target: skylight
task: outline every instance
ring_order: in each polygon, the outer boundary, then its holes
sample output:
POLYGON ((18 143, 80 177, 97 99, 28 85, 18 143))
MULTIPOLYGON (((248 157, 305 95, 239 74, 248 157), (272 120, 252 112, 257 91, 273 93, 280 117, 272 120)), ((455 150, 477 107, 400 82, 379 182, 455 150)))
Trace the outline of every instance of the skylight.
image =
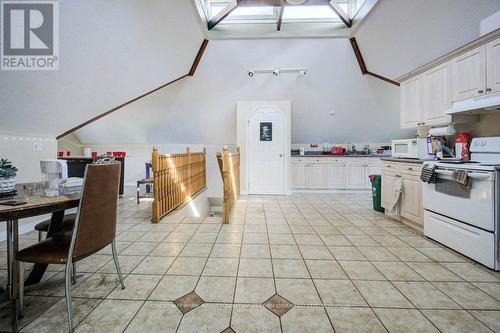
POLYGON ((289 21, 316 20, 339 20, 339 19, 335 12, 328 6, 289 6, 284 8, 283 18, 284 22, 289 21))
POLYGON ((368 13, 378 0, 306 0, 302 3, 290 0, 193 0, 200 14, 207 24, 207 31, 211 38, 266 37, 319 36, 332 36, 345 37, 349 36, 351 28, 355 27, 368 13))

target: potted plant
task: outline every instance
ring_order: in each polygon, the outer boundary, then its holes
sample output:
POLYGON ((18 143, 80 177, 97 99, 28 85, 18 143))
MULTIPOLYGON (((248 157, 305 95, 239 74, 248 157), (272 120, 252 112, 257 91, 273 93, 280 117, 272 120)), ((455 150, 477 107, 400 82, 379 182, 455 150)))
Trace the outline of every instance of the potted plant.
POLYGON ((1 158, 0 161, 0 193, 5 193, 13 191, 15 187, 16 183, 16 177, 18 169, 8 160, 1 158))

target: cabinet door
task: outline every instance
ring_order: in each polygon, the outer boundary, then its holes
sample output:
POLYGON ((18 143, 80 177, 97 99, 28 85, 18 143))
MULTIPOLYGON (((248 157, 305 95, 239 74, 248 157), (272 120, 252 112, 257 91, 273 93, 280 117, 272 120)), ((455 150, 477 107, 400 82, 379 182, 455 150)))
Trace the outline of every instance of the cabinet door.
POLYGON ((308 168, 309 184, 309 188, 312 189, 321 189, 326 188, 325 175, 325 165, 323 164, 310 164, 308 168))
POLYGON ((500 91, 500 38, 491 42, 486 45, 487 60, 487 64, 486 68, 487 72, 486 77, 487 75, 487 93, 498 92, 500 91))
POLYGON ((421 97, 422 95, 421 78, 422 77, 418 76, 402 83, 401 86, 401 112, 401 128, 414 128, 420 125, 422 121, 422 112, 421 97))
POLYGON ((484 45, 478 48, 461 55, 451 60, 452 68, 452 100, 453 102, 471 98, 485 94, 486 86, 486 60, 485 51, 486 47, 484 45))
POLYGON ((417 223, 422 224, 422 213, 423 215, 422 206, 422 195, 421 197, 422 189, 422 182, 417 178, 404 176, 403 179, 403 191, 401 209, 401 216, 402 216, 412 221, 417 223))
POLYGON ((432 69, 422 75, 423 84, 423 113, 424 117, 423 121, 425 125, 438 125, 451 123, 451 116, 445 114, 446 110, 450 109, 452 104, 451 97, 451 63, 446 63, 432 69))
POLYGON ((347 183, 346 188, 349 189, 364 189, 366 185, 366 166, 363 164, 347 164, 347 183))
POLYGON ((383 173, 382 175, 381 192, 381 206, 387 209, 391 209, 390 204, 392 202, 393 194, 392 196, 393 192, 394 183, 396 179, 396 175, 394 174, 383 173))
POLYGON ((342 164, 326 164, 326 180, 328 189, 346 189, 346 168, 345 164, 342 164))
POLYGON ((292 188, 297 189, 305 189, 308 187, 307 180, 307 169, 306 164, 298 163, 292 163, 291 165, 292 177, 292 188))
POLYGON ((367 189, 371 189, 371 182, 368 176, 373 175, 381 175, 381 166, 378 164, 368 164, 366 167, 366 173, 365 182, 366 180, 365 187, 367 189))

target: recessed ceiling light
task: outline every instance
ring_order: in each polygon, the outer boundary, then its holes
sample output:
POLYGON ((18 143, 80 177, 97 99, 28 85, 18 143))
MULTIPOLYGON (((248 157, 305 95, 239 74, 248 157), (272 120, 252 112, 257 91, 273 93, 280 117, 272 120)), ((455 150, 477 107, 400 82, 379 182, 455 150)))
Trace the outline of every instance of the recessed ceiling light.
POLYGON ((300 5, 306 2, 306 0, 285 0, 291 5, 300 5))

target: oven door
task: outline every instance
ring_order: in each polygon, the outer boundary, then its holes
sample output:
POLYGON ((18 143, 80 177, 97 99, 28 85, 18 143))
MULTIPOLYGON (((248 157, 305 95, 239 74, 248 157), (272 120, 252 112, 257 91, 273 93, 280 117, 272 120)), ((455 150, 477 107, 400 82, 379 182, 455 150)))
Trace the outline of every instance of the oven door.
POLYGON ((431 184, 423 183, 423 205, 424 209, 431 211, 488 231, 494 231, 495 211, 495 172, 468 171, 470 184, 470 188, 465 189, 452 179, 451 175, 454 171, 445 169, 437 169, 438 179, 437 184, 431 184))

